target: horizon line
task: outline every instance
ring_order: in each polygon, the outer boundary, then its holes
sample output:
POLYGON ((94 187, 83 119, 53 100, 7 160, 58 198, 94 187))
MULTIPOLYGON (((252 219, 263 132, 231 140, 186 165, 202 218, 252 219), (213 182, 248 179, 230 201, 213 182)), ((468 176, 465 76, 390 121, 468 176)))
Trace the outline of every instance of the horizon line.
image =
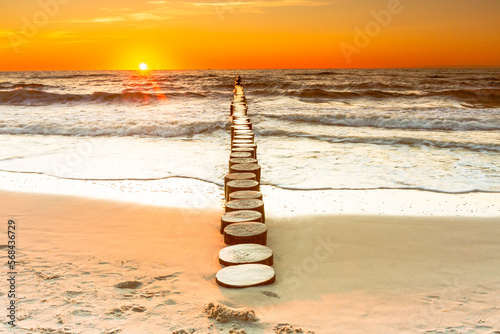
MULTIPOLYGON (((331 67, 309 68, 222 68, 218 69, 206 68, 192 68, 166 69, 149 69, 143 72, 164 71, 201 71, 205 70, 222 71, 249 70, 358 70, 365 69, 363 70, 376 69, 452 69, 500 69, 500 65, 432 65, 428 66, 408 67, 355 67, 351 68, 347 67, 331 67)), ((74 71, 142 71, 139 69, 83 69, 79 70, 75 69, 63 69, 55 70, 57 69, 34 70, 4 70, 0 69, 0 72, 41 72, 74 71)))

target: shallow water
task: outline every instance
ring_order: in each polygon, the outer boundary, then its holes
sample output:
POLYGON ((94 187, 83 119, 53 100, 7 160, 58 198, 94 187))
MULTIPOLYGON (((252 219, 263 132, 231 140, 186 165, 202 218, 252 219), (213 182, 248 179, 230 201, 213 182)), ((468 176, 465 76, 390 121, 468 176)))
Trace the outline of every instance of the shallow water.
POLYGON ((175 176, 196 178, 219 184, 226 172, 229 152, 229 135, 226 129, 235 74, 241 74, 258 143, 259 162, 263 169, 263 183, 291 189, 346 189, 411 188, 445 192, 500 191, 500 70, 488 69, 433 70, 278 70, 212 71, 158 71, 143 75, 133 72, 1 72, 0 78, 0 170, 31 172, 76 179, 159 179, 175 176))

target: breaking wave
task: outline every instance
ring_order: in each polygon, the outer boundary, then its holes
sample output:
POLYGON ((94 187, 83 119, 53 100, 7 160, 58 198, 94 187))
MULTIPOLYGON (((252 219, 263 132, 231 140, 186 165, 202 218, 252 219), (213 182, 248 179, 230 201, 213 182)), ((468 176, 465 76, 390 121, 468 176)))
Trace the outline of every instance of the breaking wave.
POLYGON ((202 98, 206 95, 195 92, 173 93, 162 94, 164 93, 151 93, 124 91, 121 93, 95 92, 92 94, 66 94, 52 93, 34 89, 17 89, 8 91, 0 91, 0 104, 9 105, 36 106, 56 104, 77 103, 92 103, 125 104, 150 104, 162 102, 169 98, 202 98))
POLYGON ((219 121, 214 122, 198 122, 179 124, 171 124, 165 123, 161 124, 153 123, 117 123, 104 125, 82 123, 70 124, 39 123, 25 124, 21 123, 13 124, 0 124, 0 134, 24 134, 47 135, 82 136, 119 136, 117 137, 132 136, 165 137, 163 138, 182 136, 189 136, 204 133, 210 133, 225 128, 227 122, 219 121))
POLYGON ((398 91, 393 89, 401 89, 409 87, 398 86, 396 87, 386 84, 360 83, 355 88, 373 88, 377 86, 383 86, 383 88, 392 88, 392 90, 370 89, 358 90, 345 86, 333 87, 337 89, 348 88, 350 90, 329 90, 322 88, 310 88, 295 90, 290 89, 290 85, 285 83, 280 84, 276 84, 269 88, 257 89, 251 93, 267 96, 286 96, 298 98, 304 101, 309 102, 332 100, 341 100, 339 101, 362 99, 409 99, 413 100, 421 98, 433 99, 440 101, 447 99, 455 101, 468 107, 479 108, 493 108, 500 107, 500 89, 487 88, 483 89, 462 89, 424 92, 402 91, 398 91))
POLYGON ((395 145, 402 145, 416 147, 420 147, 424 146, 429 147, 447 149, 461 149, 478 152, 489 152, 500 153, 500 145, 490 144, 482 144, 470 142, 463 142, 445 141, 426 139, 411 137, 394 137, 390 138, 386 137, 358 137, 336 136, 314 135, 298 132, 290 132, 282 130, 267 130, 259 132, 259 135, 266 136, 274 136, 299 137, 312 139, 334 143, 363 144, 386 145, 392 146, 395 145))
POLYGON ((315 123, 316 124, 341 126, 356 127, 368 127, 394 129, 425 130, 442 130, 449 131, 453 130, 462 131, 489 131, 500 130, 500 118, 492 116, 490 121, 486 122, 484 116, 480 118, 455 116, 442 117, 423 117, 376 115, 352 115, 341 113, 334 114, 306 115, 292 114, 286 115, 264 114, 259 115, 269 118, 299 122, 315 123))

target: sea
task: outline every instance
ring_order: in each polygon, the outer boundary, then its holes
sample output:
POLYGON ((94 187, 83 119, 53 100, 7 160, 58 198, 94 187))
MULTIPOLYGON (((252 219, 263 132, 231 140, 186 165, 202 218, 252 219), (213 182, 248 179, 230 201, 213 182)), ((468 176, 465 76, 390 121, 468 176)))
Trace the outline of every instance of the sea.
POLYGON ((227 170, 230 147, 229 112, 236 75, 241 75, 258 148, 258 159, 262 169, 262 184, 290 190, 341 190, 408 189, 447 193, 500 192, 500 69, 306 69, 302 70, 237 70, 105 71, 0 72, 0 190, 15 180, 17 188, 31 176, 43 177, 47 180, 93 183, 108 184, 123 191, 162 192, 161 181, 171 178, 201 181, 221 187, 227 170))

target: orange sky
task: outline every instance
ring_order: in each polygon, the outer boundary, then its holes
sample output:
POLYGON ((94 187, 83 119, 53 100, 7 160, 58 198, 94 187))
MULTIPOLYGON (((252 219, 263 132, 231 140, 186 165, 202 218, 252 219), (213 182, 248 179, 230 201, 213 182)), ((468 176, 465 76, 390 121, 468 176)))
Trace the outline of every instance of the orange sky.
POLYGON ((151 69, 300 68, 426 67, 431 66, 500 66, 500 1, 496 0, 341 0, 333 1, 311 0, 203 0, 186 1, 82 0, 23 0, 0 2, 0 70, 96 70, 137 69, 140 62, 146 62, 151 69))

